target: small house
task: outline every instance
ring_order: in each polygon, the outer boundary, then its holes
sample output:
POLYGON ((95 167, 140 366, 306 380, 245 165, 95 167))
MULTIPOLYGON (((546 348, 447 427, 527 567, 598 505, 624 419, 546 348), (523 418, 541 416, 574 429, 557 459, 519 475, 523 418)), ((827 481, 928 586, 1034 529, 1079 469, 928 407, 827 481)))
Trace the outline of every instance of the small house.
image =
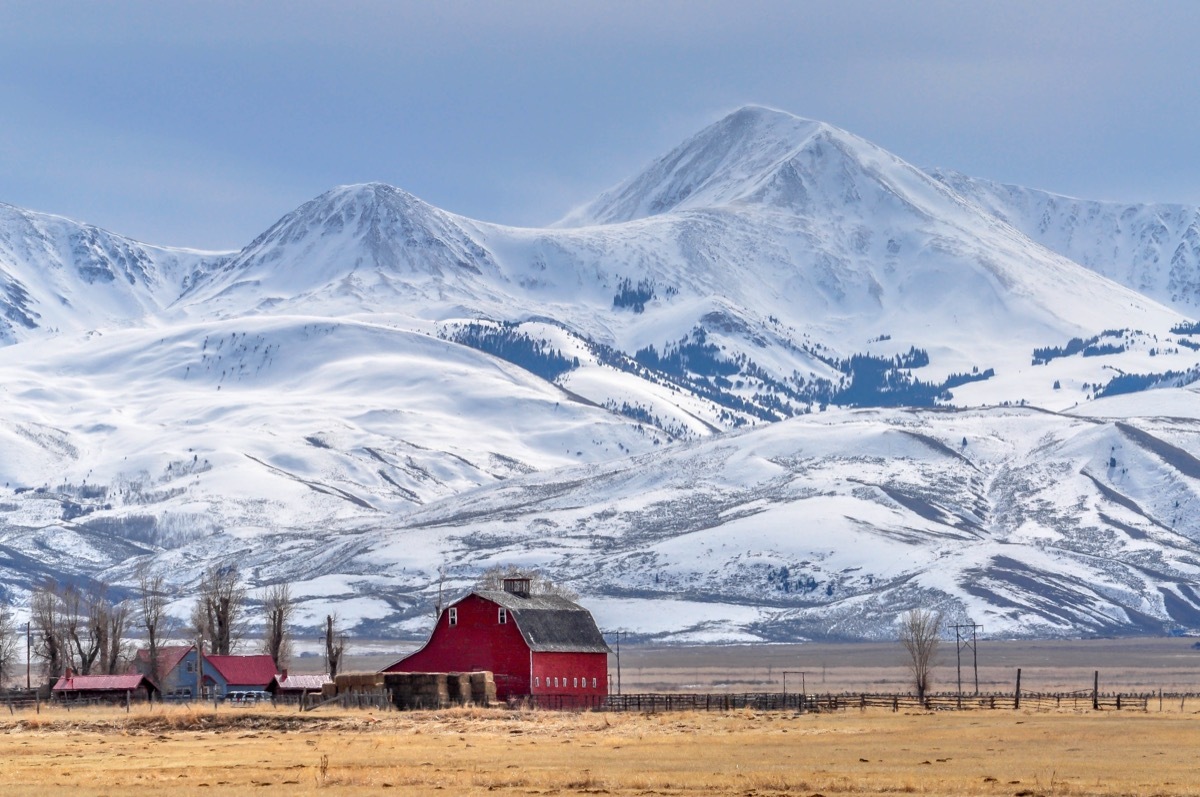
POLYGON ((148 648, 141 648, 136 652, 132 669, 150 679, 160 689, 160 694, 164 699, 189 700, 193 698, 197 685, 196 674, 199 660, 194 644, 183 646, 165 646, 158 649, 158 662, 156 668, 151 667, 148 648), (150 672, 155 668, 158 672, 150 672))
POLYGON ((266 691, 277 675, 274 661, 270 655, 204 655, 202 662, 206 691, 213 696, 222 697, 233 691, 266 691))
POLYGON ((494 673, 496 696, 499 700, 529 698, 546 707, 579 707, 599 704, 608 693, 607 663, 610 651, 589 611, 563 596, 530 594, 530 578, 504 578, 502 590, 475 590, 443 609, 425 646, 385 668, 382 672, 449 672, 462 673, 488 671, 494 673))
POLYGON ((165 699, 190 700, 198 696, 202 699, 220 698, 232 691, 265 691, 276 675, 273 659, 268 655, 222 655, 198 654, 195 645, 183 646, 166 646, 158 650, 158 678, 152 676, 147 648, 139 649, 134 659, 134 670, 146 676, 155 684, 165 699))

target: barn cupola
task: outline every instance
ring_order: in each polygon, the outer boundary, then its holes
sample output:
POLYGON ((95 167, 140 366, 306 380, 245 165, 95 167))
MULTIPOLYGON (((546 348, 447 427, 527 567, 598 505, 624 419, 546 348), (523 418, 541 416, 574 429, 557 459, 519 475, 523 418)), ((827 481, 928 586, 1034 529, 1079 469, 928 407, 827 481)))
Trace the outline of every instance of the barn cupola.
POLYGON ((522 598, 529 598, 531 579, 526 577, 503 578, 503 591, 522 598))

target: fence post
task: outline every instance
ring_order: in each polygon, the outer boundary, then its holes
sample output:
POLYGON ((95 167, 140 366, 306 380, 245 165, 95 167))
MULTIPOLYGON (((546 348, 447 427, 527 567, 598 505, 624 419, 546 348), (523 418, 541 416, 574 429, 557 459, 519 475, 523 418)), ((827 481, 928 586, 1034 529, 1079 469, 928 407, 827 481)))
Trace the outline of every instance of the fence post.
POLYGON ((1018 668, 1017 671, 1015 692, 1014 695, 1014 709, 1019 711, 1020 705, 1021 681, 1021 668, 1018 668))
POLYGON ((1098 670, 1094 672, 1094 681, 1092 697, 1093 710, 1099 710, 1098 685, 1098 670))

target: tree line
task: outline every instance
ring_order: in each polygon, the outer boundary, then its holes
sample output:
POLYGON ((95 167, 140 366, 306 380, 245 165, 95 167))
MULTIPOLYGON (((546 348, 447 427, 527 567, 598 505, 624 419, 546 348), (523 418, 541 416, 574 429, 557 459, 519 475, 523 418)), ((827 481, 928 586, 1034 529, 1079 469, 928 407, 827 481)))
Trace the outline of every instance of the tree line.
MULTIPOLYGON (((43 676, 51 681, 69 671, 81 675, 114 675, 130 671, 135 664, 157 681, 164 648, 183 639, 200 646, 207 655, 230 655, 236 651, 253 619, 246 589, 236 565, 211 567, 201 576, 188 622, 179 625, 167 612, 171 595, 161 575, 140 570, 131 597, 115 600, 108 585, 98 581, 80 585, 46 579, 34 586, 29 599, 28 654, 43 676)), ((289 584, 282 582, 266 587, 257 603, 264 632, 260 651, 272 657, 277 673, 286 668, 292 656, 292 623, 296 609, 289 584)), ((12 606, 0 601, 0 687, 18 672, 19 634, 12 606)), ((335 676, 343 660, 347 642, 335 615, 329 614, 323 623, 325 659, 330 675, 335 676)))

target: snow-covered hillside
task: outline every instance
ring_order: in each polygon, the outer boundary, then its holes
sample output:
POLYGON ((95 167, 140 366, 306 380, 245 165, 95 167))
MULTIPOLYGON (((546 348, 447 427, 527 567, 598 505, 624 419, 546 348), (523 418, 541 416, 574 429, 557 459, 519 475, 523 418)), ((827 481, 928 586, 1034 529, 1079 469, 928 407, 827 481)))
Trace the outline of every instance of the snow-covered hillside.
POLYGON ((1115 267, 1086 264, 961 179, 930 175, 845 130, 752 106, 720 120, 550 229, 518 229, 455 216, 387 184, 344 185, 301 205, 236 254, 154 248, 72 221, 0 207, 0 407, 0 585, 18 600, 39 576, 130 583, 138 564, 157 565, 183 596, 209 563, 239 563, 254 585, 294 579, 312 618, 334 604, 365 633, 424 623, 437 569, 446 563, 457 587, 494 562, 546 567, 597 605, 604 625, 675 639, 880 636, 901 607, 931 601, 1006 633, 1064 634, 1195 628, 1193 499, 1194 383, 1200 376, 1200 330, 1174 296, 1145 295, 1115 267))

